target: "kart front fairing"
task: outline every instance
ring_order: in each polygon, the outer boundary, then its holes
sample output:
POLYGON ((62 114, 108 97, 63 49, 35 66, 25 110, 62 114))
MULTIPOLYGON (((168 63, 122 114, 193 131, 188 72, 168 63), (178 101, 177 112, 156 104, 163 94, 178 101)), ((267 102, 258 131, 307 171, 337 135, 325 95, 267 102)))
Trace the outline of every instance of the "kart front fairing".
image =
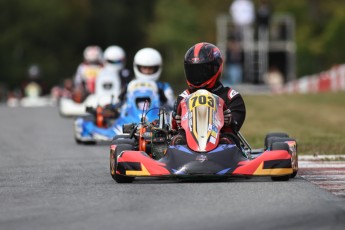
POLYGON ((220 135, 220 131, 223 126, 224 122, 223 112, 224 102, 222 99, 206 90, 198 90, 198 91, 188 96, 181 101, 182 116, 181 117, 181 124, 186 134, 187 141, 188 147, 195 151, 200 152, 206 152, 215 149, 218 145, 220 135))
POLYGON ((120 116, 115 122, 113 126, 117 134, 122 134, 122 127, 124 124, 135 123, 139 123, 143 117, 149 122, 152 122, 153 120, 158 118, 158 114, 160 106, 160 101, 159 97, 158 90, 156 83, 152 81, 134 80, 128 85, 128 89, 126 97, 126 101, 121 110, 120 116))
POLYGON ((60 98, 59 105, 59 111, 62 116, 69 117, 73 117, 89 115, 86 111, 86 107, 90 107, 95 108, 98 106, 104 106, 104 105, 112 103, 112 98, 111 96, 107 97, 98 97, 94 94, 91 94, 87 96, 87 97, 84 101, 80 103, 76 102, 71 98, 64 97, 60 98))
MULTIPOLYGON (((154 84, 152 87, 153 82, 147 82, 147 84, 140 81, 135 86, 129 85, 128 95, 126 95, 126 102, 121 108, 120 115, 114 122, 111 126, 105 128, 103 127, 98 127, 95 122, 95 121, 81 117, 75 120, 75 132, 76 138, 82 141, 111 141, 115 135, 122 134, 122 128, 123 124, 136 123, 140 122, 142 118, 146 111, 157 108, 158 109, 160 104, 157 87, 156 89, 154 84)), ((146 114, 145 119, 149 121, 153 121, 154 119, 158 118, 158 114, 159 110, 155 111, 152 111, 146 114)))
MULTIPOLYGON (((220 145, 212 151, 201 153, 193 151, 185 145, 179 146, 170 146, 164 156, 158 161, 151 158, 144 151, 123 151, 117 159, 116 173, 124 176, 141 177, 168 177, 185 178, 197 176, 216 177, 249 176, 273 176, 288 175, 292 173, 291 160, 291 155, 286 151, 281 150, 264 152, 254 159, 249 159, 245 157, 242 151, 234 145, 220 145)), ((111 148, 115 150, 116 146, 112 144, 111 148)))
POLYGON ((84 101, 80 102, 75 102, 72 98, 68 97, 64 97, 60 98, 59 105, 59 111, 62 116, 69 117, 73 117, 89 115, 86 111, 86 107, 90 107, 95 108, 98 106, 104 106, 109 104, 118 102, 118 97, 120 86, 120 81, 115 79, 120 78, 117 76, 113 76, 113 80, 109 75, 104 76, 104 75, 98 77, 98 73, 100 70, 100 66, 88 66, 85 70, 85 86, 87 90, 90 94, 86 97, 84 101), (107 89, 107 85, 111 85, 111 87, 107 89), (96 84, 98 89, 95 91, 96 84))

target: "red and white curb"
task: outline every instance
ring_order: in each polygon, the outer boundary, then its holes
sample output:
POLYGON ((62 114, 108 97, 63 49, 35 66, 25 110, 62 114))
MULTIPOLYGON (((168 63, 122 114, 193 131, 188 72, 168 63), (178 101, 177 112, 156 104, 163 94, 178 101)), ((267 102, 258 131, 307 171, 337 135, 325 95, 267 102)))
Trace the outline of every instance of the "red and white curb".
POLYGON ((345 155, 325 155, 323 156, 299 156, 299 168, 298 175, 321 188, 325 189, 338 196, 345 197, 345 155))
POLYGON ((335 66, 328 70, 318 73, 312 75, 304 76, 300 78, 293 81, 288 82, 279 93, 314 93, 334 91, 340 91, 345 90, 345 64, 335 66))

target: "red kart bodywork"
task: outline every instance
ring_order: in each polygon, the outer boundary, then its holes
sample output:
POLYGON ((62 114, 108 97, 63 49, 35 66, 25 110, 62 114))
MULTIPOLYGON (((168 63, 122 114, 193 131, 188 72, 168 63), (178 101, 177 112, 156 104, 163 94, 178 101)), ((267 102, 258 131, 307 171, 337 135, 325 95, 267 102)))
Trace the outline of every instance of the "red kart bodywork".
MULTIPOLYGON (((291 154, 287 151, 283 150, 265 151, 257 157, 253 159, 246 159, 239 151, 233 151, 238 147, 232 146, 227 150, 233 154, 239 161, 233 166, 229 162, 228 166, 222 167, 224 170, 230 168, 225 174, 219 174, 222 170, 218 170, 211 172, 203 172, 203 170, 189 174, 187 173, 181 174, 180 170, 191 162, 187 154, 176 153, 176 151, 168 149, 167 154, 162 159, 158 160, 153 159, 143 151, 123 151, 120 155, 117 160, 116 174, 127 176, 137 177, 150 176, 154 177, 175 176, 179 177, 196 175, 213 176, 279 176, 292 174, 293 170, 291 162, 291 154), (180 165, 173 167, 169 162, 171 155, 180 159, 183 163, 180 165), (186 163, 182 160, 185 159, 186 163)), ((200 154, 195 154, 194 162, 200 165, 204 164, 203 157, 208 158, 208 152, 199 159, 200 154)), ((116 146, 112 144, 111 148, 115 150, 116 146)))

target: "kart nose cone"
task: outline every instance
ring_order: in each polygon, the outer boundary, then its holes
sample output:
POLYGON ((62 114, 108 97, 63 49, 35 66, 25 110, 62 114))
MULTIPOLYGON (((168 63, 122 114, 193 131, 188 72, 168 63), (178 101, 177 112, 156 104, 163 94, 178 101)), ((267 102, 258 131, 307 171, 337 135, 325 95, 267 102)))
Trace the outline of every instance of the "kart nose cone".
POLYGON ((188 163, 179 169, 175 174, 195 175, 203 175, 208 174, 212 175, 216 174, 222 170, 224 169, 224 168, 214 162, 206 160, 200 161, 201 160, 197 160, 188 163))

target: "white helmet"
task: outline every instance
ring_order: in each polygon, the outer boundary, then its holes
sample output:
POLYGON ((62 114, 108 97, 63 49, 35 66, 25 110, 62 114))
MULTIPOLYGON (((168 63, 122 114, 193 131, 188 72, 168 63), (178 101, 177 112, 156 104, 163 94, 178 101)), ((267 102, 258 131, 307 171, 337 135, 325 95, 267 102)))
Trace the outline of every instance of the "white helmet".
POLYGON ((28 70, 28 77, 31 79, 38 79, 40 76, 40 67, 38 65, 34 64, 35 65, 31 65, 28 70))
POLYGON ((117 46, 113 45, 115 46, 110 46, 105 50, 104 55, 105 62, 108 64, 110 64, 115 67, 119 69, 123 69, 125 64, 125 59, 126 57, 125 52, 121 47, 117 46))
POLYGON ((102 51, 100 47, 98 46, 89 46, 87 47, 86 47, 83 53, 84 59, 87 62, 95 63, 103 61, 102 60, 102 51))
POLYGON ((134 61, 133 66, 136 79, 143 80, 152 80, 156 81, 159 79, 162 69, 162 58, 159 52, 156 50, 152 48, 143 48, 137 52, 134 58, 134 61), (146 68, 144 67, 149 67, 153 70, 149 72, 151 73, 146 73, 142 72, 142 68, 146 68))

